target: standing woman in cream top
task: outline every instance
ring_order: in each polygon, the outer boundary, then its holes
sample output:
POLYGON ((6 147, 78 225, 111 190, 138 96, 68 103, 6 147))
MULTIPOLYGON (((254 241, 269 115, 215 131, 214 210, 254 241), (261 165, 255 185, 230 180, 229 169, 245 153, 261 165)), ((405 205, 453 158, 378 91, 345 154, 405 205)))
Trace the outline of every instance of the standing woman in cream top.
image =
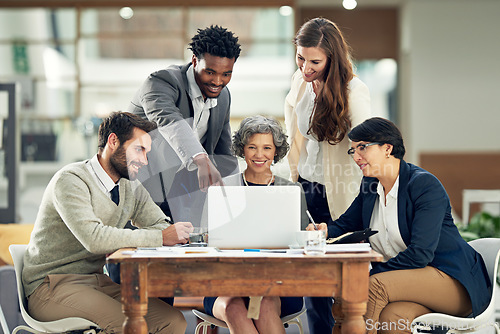
MULTIPOLYGON (((359 170, 345 152, 350 148, 347 134, 352 128, 371 116, 370 99, 368 87, 354 74, 348 45, 336 24, 325 18, 315 18, 307 22, 300 28, 295 37, 297 70, 292 77, 291 89, 286 98, 285 105, 285 122, 291 146, 288 156, 292 179, 301 183, 305 192, 308 209, 317 223, 335 219, 345 212, 357 194, 361 178, 359 170)), ((306 302, 310 333, 330 333, 334 322, 331 314, 332 298, 320 298, 306 298, 306 302), (323 314, 316 313, 321 310, 323 314)))

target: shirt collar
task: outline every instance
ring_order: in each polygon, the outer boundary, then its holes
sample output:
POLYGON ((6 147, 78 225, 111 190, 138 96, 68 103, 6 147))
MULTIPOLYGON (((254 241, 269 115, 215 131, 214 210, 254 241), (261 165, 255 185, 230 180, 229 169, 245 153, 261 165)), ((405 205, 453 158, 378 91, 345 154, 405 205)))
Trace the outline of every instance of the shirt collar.
MULTIPOLYGON (((399 182, 399 174, 392 188, 387 195, 395 199, 397 199, 398 194, 399 182)), ((377 191, 378 195, 382 198, 384 198, 384 190, 382 184, 379 182, 377 186, 377 191)))
POLYGON ((101 165, 96 154, 89 161, 89 162, 99 181, 101 182, 108 192, 112 190, 115 186, 116 185, 111 178, 106 172, 101 165))
POLYGON ((194 74, 194 69, 192 64, 188 69, 186 73, 189 86, 189 94, 192 100, 196 99, 197 98, 203 98, 201 91, 197 83, 196 82, 194 74))
POLYGON ((188 92, 191 99, 191 100, 200 99, 203 103, 207 103, 208 102, 211 108, 215 107, 217 104, 217 98, 208 98, 206 102, 204 101, 202 93, 196 81, 194 74, 194 68, 192 64, 188 69, 186 73, 187 78, 189 87, 189 92, 188 92))
POLYGON ((399 183, 399 174, 391 190, 388 195, 392 196, 393 198, 397 199, 398 195, 399 183))

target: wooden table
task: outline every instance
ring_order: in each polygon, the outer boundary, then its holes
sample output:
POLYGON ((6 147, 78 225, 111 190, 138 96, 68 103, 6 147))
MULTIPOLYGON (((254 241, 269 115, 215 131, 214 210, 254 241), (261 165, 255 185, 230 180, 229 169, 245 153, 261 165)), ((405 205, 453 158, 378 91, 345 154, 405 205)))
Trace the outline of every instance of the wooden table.
POLYGON ((357 334, 366 332, 363 315, 366 311, 366 303, 368 298, 369 262, 382 260, 381 255, 373 251, 354 253, 335 253, 322 256, 309 256, 298 254, 274 253, 270 254, 258 253, 219 253, 222 255, 204 254, 170 254, 163 257, 137 257, 130 255, 132 249, 120 249, 107 258, 108 263, 121 263, 121 285, 123 309, 126 317, 124 324, 124 333, 148 333, 144 316, 147 312, 147 297, 199 296, 332 296, 341 299, 341 306, 344 317, 341 327, 341 333, 357 334))

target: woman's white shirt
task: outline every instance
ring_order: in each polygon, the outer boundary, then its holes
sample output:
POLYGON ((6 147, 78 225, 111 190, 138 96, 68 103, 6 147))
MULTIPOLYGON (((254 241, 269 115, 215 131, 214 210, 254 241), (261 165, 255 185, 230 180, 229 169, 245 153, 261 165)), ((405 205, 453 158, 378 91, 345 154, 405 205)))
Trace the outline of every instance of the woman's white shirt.
POLYGON ((371 229, 379 232, 368 239, 373 249, 384 256, 384 262, 396 256, 399 252, 403 251, 407 248, 401 236, 398 223, 398 201, 399 175, 392 188, 386 196, 385 196, 383 187, 379 181, 377 188, 378 196, 375 203, 371 218, 370 225, 371 229))
MULTIPOLYGON (((347 210, 358 193, 360 183, 362 175, 360 169, 346 152, 350 147, 350 142, 347 136, 337 145, 331 145, 326 141, 321 142, 322 150, 322 170, 328 203, 332 219, 336 219, 347 210)), ((295 183, 299 175, 298 168, 301 152, 305 150, 305 139, 298 128, 297 105, 303 98, 307 83, 303 79, 301 72, 298 68, 292 77, 290 92, 286 96, 284 107, 285 121, 290 147, 288 158, 291 178, 295 183)), ((353 77, 348 86, 349 115, 351 119, 351 128, 371 117, 370 96, 368 87, 357 77, 353 77)))
POLYGON ((309 181, 324 184, 323 171, 323 158, 322 145, 312 134, 308 134, 311 116, 314 111, 315 101, 316 95, 311 82, 307 82, 304 94, 301 100, 297 104, 295 111, 297 115, 297 122, 298 128, 301 134, 305 139, 305 150, 301 151, 297 169, 300 176, 309 181))

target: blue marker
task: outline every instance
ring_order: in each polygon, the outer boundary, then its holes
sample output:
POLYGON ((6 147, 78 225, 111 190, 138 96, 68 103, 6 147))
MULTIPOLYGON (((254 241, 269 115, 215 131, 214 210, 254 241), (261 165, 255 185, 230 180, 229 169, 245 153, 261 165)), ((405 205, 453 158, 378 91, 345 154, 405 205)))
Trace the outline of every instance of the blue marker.
POLYGON ((284 249, 244 249, 244 252, 255 252, 272 253, 285 253, 288 251, 284 249))

